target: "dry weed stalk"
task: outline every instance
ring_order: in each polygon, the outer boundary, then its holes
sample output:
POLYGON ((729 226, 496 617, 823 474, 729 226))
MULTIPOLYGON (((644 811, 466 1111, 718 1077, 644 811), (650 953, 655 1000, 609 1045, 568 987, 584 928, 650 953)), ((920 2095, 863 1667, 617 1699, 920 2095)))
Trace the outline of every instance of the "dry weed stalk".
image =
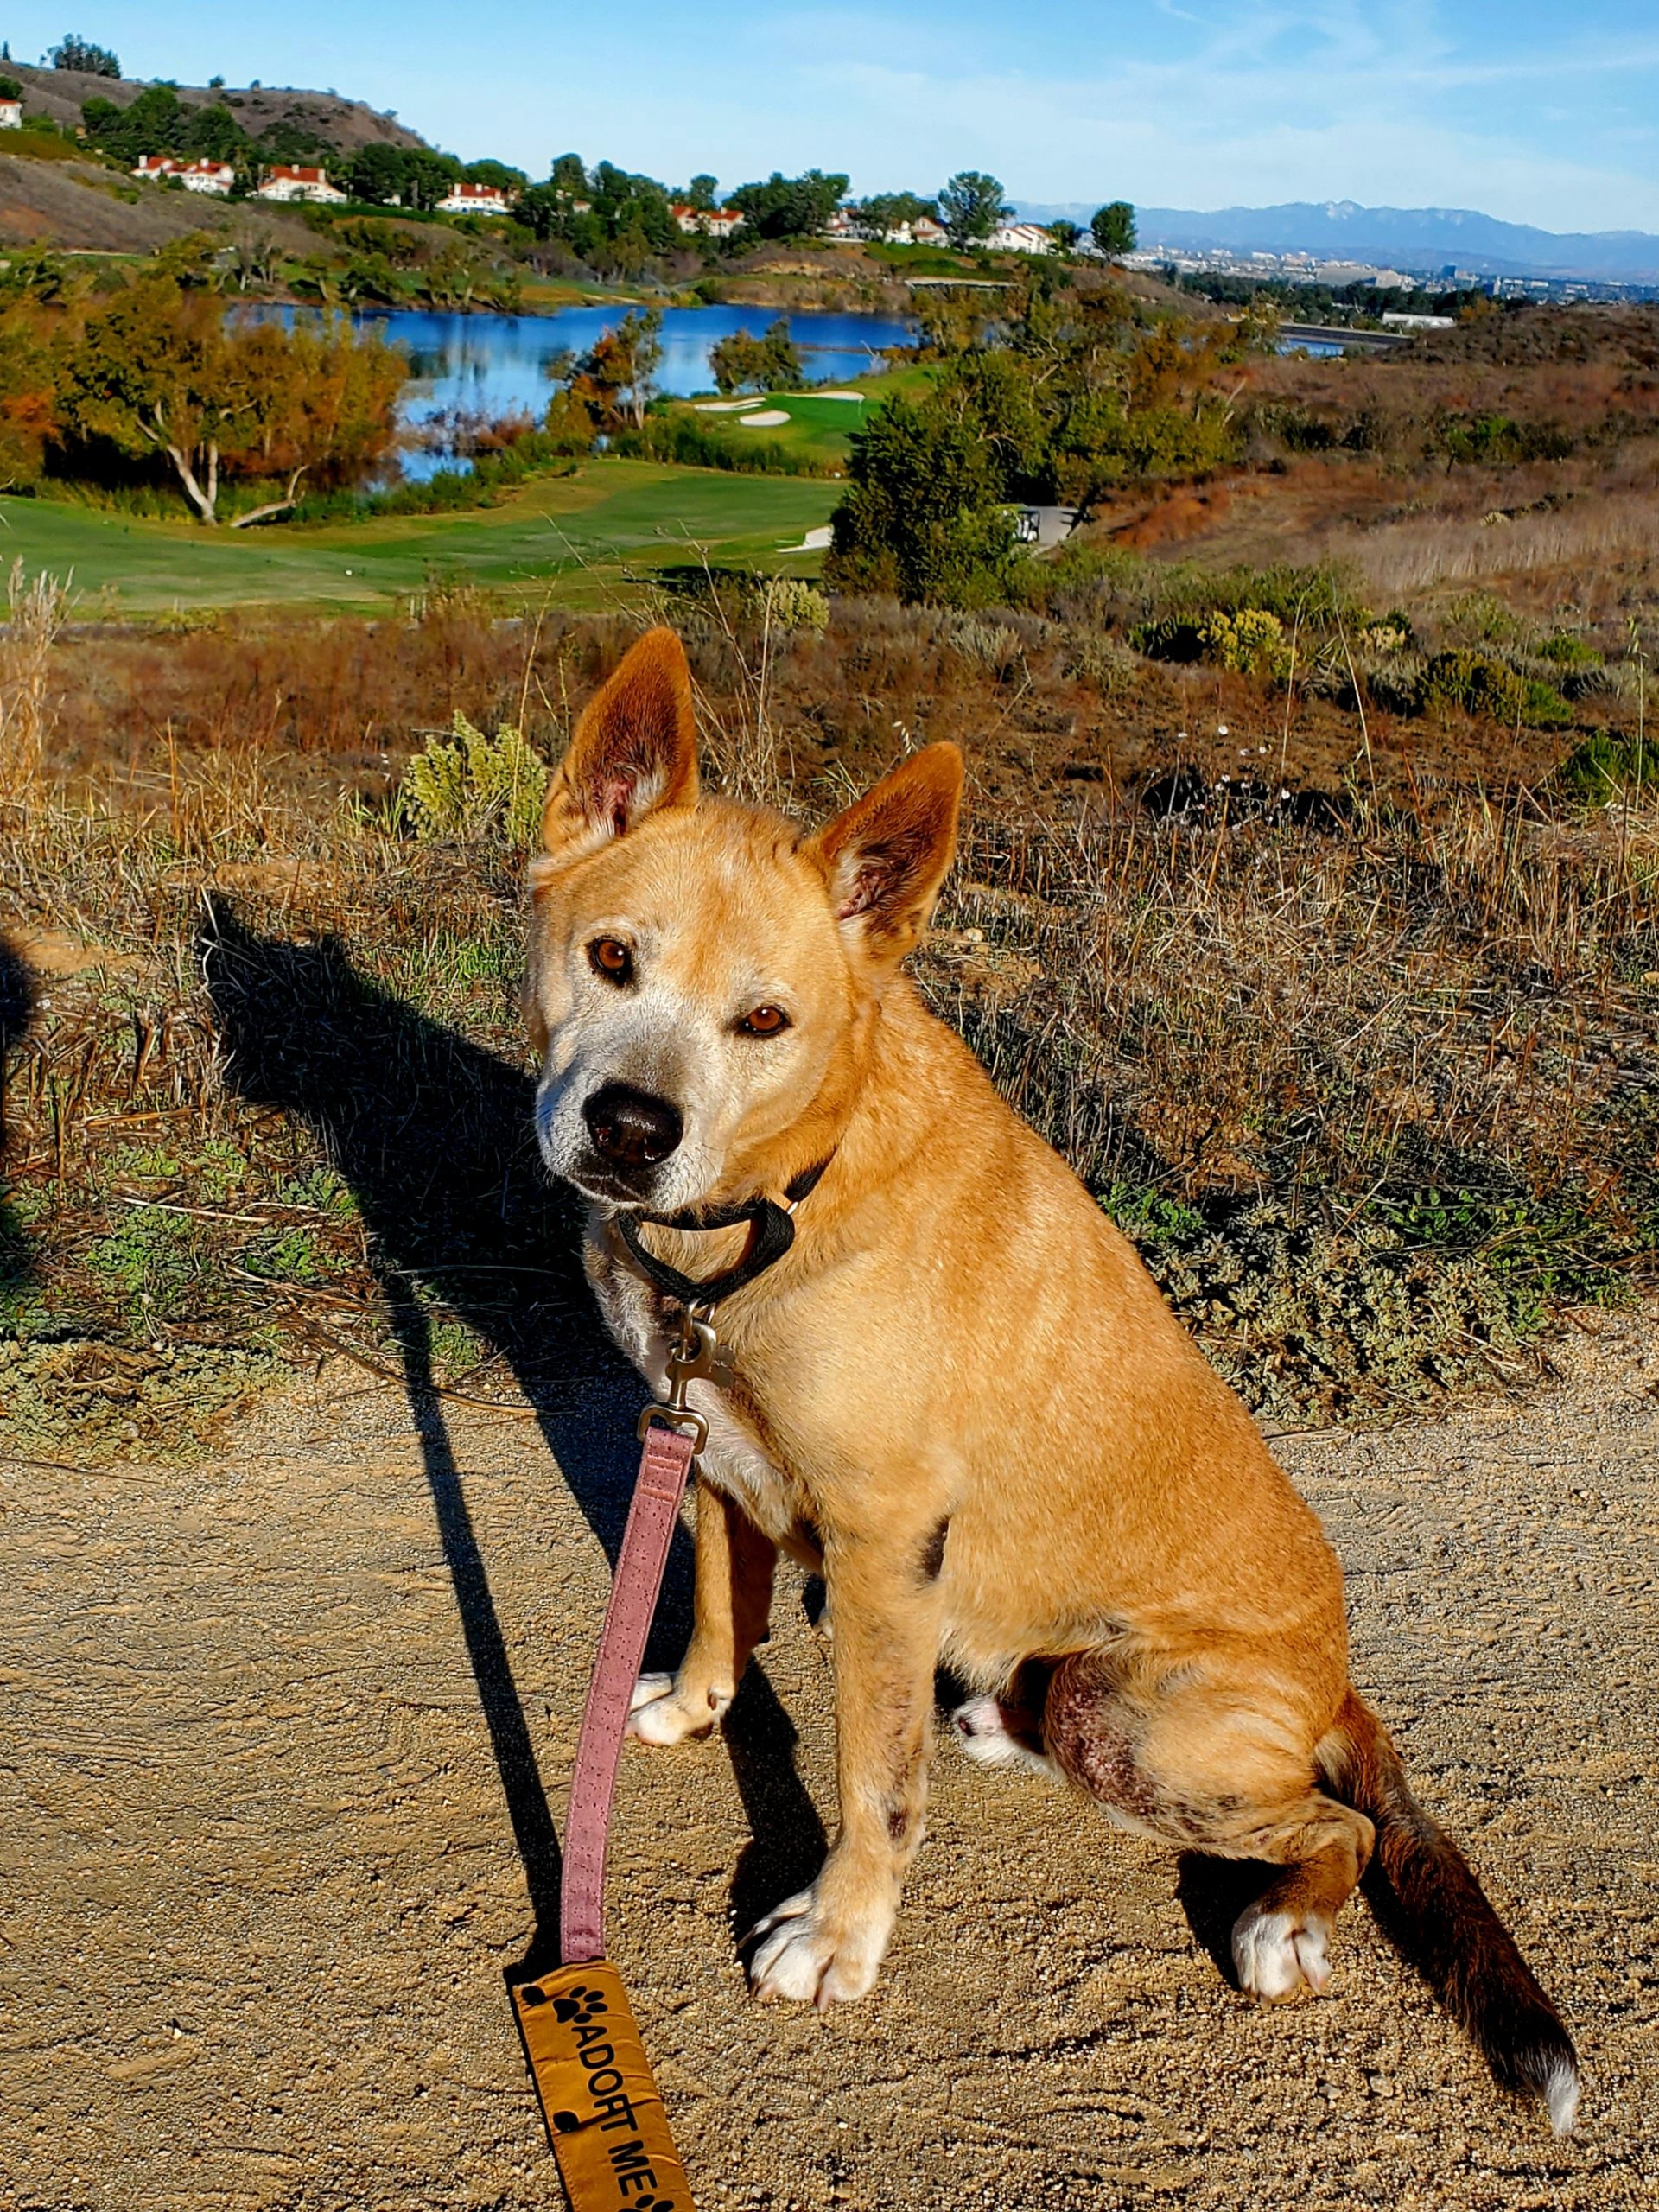
POLYGON ((0 644, 0 804, 10 807, 27 804, 36 794, 52 715, 48 688, 51 650, 64 621, 69 596, 67 588, 45 569, 29 581, 21 556, 12 564, 7 582, 8 620, 4 639, 0 644))

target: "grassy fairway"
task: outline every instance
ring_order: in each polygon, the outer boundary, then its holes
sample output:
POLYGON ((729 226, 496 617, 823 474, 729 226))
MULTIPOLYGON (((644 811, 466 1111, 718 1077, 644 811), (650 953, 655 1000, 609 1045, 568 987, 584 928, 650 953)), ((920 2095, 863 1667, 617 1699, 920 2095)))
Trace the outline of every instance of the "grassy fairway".
POLYGON ((835 389, 861 393, 861 402, 827 398, 813 391, 766 393, 743 411, 711 411, 704 405, 691 404, 699 426, 737 448, 769 442, 795 452, 809 453, 820 461, 843 463, 848 451, 849 433, 861 427, 881 404, 898 393, 913 398, 931 385, 933 372, 927 367, 907 368, 850 379, 835 389), (745 429, 743 413, 782 412, 789 416, 788 423, 745 429))
POLYGON ((508 594, 594 603, 638 572, 705 548, 712 562, 812 573, 821 556, 780 553, 827 520, 839 493, 830 482, 677 468, 654 463, 601 459, 583 465, 575 476, 535 482, 500 506, 452 516, 384 518, 357 524, 289 529, 280 525, 239 531, 143 520, 48 500, 0 499, 0 559, 72 576, 83 612, 90 597, 107 596, 112 616, 181 607, 273 603, 372 610, 420 589, 436 574, 508 594))

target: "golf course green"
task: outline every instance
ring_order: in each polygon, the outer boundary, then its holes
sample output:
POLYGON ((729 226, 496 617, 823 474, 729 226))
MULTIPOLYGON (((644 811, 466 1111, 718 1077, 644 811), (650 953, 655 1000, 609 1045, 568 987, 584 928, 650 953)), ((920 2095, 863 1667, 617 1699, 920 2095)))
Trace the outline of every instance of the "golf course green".
POLYGON ((505 596, 594 605, 644 570, 697 559, 806 575, 817 572, 822 553, 800 550, 806 532, 827 522, 842 487, 821 479, 741 474, 596 457, 569 476, 537 480, 492 507, 446 515, 376 518, 355 523, 299 527, 279 524, 241 531, 146 519, 47 499, 0 498, 0 562, 50 571, 71 588, 80 620, 244 604, 372 611, 416 593, 436 579, 468 583, 505 596))

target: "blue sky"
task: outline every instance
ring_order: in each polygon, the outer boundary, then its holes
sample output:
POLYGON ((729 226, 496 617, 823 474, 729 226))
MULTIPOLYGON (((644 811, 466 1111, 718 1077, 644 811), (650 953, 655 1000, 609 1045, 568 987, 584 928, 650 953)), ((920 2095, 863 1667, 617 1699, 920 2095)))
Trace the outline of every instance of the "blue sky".
POLYGON ((705 168, 729 186, 777 167, 848 169, 857 190, 936 187, 955 168, 988 168, 1020 200, 1192 207, 1347 198, 1375 204, 1462 206, 1554 229, 1659 228, 1659 9, 1648 0, 1062 0, 1020 8, 1006 0, 893 0, 887 6, 776 5, 756 0, 570 5, 496 0, 245 0, 211 9, 198 0, 52 0, 46 9, 0 3, 0 29, 18 60, 35 60, 69 21, 117 50, 129 74, 328 86, 368 99, 468 160, 494 152, 538 175, 566 148, 677 181, 705 168))

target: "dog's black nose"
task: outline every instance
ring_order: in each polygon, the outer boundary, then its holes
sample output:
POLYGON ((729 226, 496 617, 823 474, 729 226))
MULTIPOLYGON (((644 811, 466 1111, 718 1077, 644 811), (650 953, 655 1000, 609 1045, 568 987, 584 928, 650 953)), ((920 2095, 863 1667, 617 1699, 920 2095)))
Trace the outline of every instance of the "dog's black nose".
POLYGON ((586 1100, 582 1111, 594 1147, 608 1162, 630 1170, 655 1165, 672 1154, 681 1142, 683 1127, 681 1114, 670 1102, 620 1083, 607 1084, 586 1100))

